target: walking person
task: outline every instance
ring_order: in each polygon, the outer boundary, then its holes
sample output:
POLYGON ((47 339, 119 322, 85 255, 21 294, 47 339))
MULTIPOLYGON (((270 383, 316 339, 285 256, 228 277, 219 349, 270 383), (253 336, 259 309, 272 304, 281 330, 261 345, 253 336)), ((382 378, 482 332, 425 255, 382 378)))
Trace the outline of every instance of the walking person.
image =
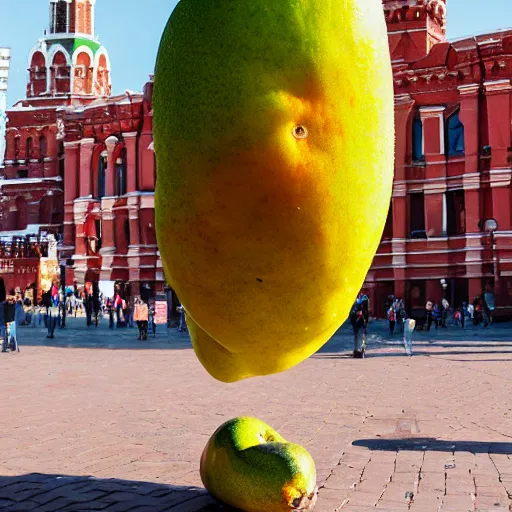
POLYGON ((405 351, 408 356, 412 356, 412 335, 415 328, 416 322, 413 318, 409 318, 404 319, 404 324, 403 339, 405 351))
POLYGON ((184 307, 180 304, 179 304, 176 309, 179 312, 180 316, 179 326, 177 330, 179 332, 187 332, 188 328, 186 322, 186 316, 184 307))
POLYGON ((437 303, 435 303, 432 308, 432 316, 433 322, 435 326, 436 331, 437 331, 441 317, 441 313, 439 307, 437 303))
POLYGON ((389 324, 389 330, 390 336, 393 336, 396 323, 396 314, 395 310, 393 306, 391 306, 388 311, 387 313, 389 324))
POLYGON ((140 298, 136 298, 134 306, 134 316, 138 330, 138 340, 143 341, 147 340, 147 334, 149 313, 147 304, 144 303, 140 298))
POLYGON ((350 316, 350 320, 352 325, 354 336, 354 343, 353 358, 364 358, 366 347, 366 337, 367 333, 366 329, 367 321, 363 309, 361 300, 358 298, 352 309, 350 316))
POLYGON ((427 331, 430 331, 431 325, 432 327, 433 318, 432 311, 433 307, 433 303, 431 301, 427 301, 425 307, 427 326, 427 331))
POLYGON ((47 293, 44 299, 47 310, 47 339, 54 339, 54 334, 57 323, 59 312, 59 297, 57 289, 54 283, 51 289, 47 293))
POLYGON ((447 322, 449 310, 450 305, 446 298, 443 298, 441 304, 441 327, 446 328, 447 328, 447 322))

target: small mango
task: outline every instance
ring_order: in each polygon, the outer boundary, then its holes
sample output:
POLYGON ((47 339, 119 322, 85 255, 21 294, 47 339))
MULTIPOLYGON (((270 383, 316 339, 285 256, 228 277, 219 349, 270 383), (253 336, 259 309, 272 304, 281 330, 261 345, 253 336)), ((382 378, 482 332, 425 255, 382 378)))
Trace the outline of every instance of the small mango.
POLYGON ((248 417, 238 417, 223 424, 217 429, 208 442, 201 457, 200 472, 203 483, 212 496, 224 504, 246 512, 284 512, 313 510, 317 496, 315 464, 309 453, 301 446, 288 442, 269 426, 259 419, 248 417))

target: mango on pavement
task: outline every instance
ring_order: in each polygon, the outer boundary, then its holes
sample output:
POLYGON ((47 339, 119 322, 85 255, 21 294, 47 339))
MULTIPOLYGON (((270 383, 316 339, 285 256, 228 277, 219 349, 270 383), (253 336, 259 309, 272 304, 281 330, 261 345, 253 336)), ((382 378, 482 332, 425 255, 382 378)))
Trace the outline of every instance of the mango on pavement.
POLYGON ((217 429, 208 442, 201 457, 200 472, 203 483, 208 491, 222 503, 247 512, 288 512, 294 510, 311 510, 314 506, 317 497, 315 464, 308 452, 301 446, 285 441, 277 432, 259 419, 247 417, 239 417, 225 423, 217 429))
POLYGON ((393 176, 394 131, 393 88, 386 27, 380 0, 180 0, 172 14, 161 41, 155 73, 154 96, 154 136, 157 161, 156 222, 159 247, 166 277, 186 309, 194 348, 202 364, 213 377, 226 382, 284 371, 310 356, 329 339, 345 319, 376 252, 388 212, 393 176))

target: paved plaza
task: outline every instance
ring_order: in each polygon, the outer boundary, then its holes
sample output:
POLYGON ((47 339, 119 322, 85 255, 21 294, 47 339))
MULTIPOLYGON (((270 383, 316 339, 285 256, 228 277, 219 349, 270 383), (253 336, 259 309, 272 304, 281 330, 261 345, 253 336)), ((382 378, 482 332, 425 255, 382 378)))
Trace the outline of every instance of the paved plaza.
POLYGON ((163 328, 147 342, 137 342, 135 329, 85 328, 83 319, 71 319, 66 329, 56 331, 56 340, 47 340, 42 328, 20 327, 20 353, 0 354, 2 397, 0 404, 0 510, 54 512, 101 510, 110 512, 177 511, 223 511, 203 490, 199 474, 199 457, 210 435, 223 422, 238 415, 255 415, 277 429, 287 439, 305 446, 316 461, 320 489, 316 511, 364 512, 374 510, 396 512, 406 510, 431 512, 512 511, 512 325, 504 324, 487 329, 448 329, 416 334, 415 355, 409 359, 396 339, 388 338, 384 323, 371 323, 368 358, 356 361, 348 356, 353 342, 346 326, 318 354, 288 372, 264 378, 258 378, 227 385, 211 379, 195 358, 187 335, 163 328))

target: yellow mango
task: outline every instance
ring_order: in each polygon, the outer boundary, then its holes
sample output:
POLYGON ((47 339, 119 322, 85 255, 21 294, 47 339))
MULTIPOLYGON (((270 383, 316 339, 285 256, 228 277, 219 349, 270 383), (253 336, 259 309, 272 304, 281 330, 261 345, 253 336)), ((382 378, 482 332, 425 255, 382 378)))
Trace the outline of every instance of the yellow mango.
POLYGON ((172 14, 161 41, 155 73, 154 96, 154 138, 157 161, 156 220, 158 242, 166 277, 186 309, 193 345, 202 364, 214 378, 227 382, 283 371, 304 360, 326 343, 346 318, 376 252, 386 220, 393 180, 394 125, 393 86, 386 27, 380 0, 180 0, 172 14))

